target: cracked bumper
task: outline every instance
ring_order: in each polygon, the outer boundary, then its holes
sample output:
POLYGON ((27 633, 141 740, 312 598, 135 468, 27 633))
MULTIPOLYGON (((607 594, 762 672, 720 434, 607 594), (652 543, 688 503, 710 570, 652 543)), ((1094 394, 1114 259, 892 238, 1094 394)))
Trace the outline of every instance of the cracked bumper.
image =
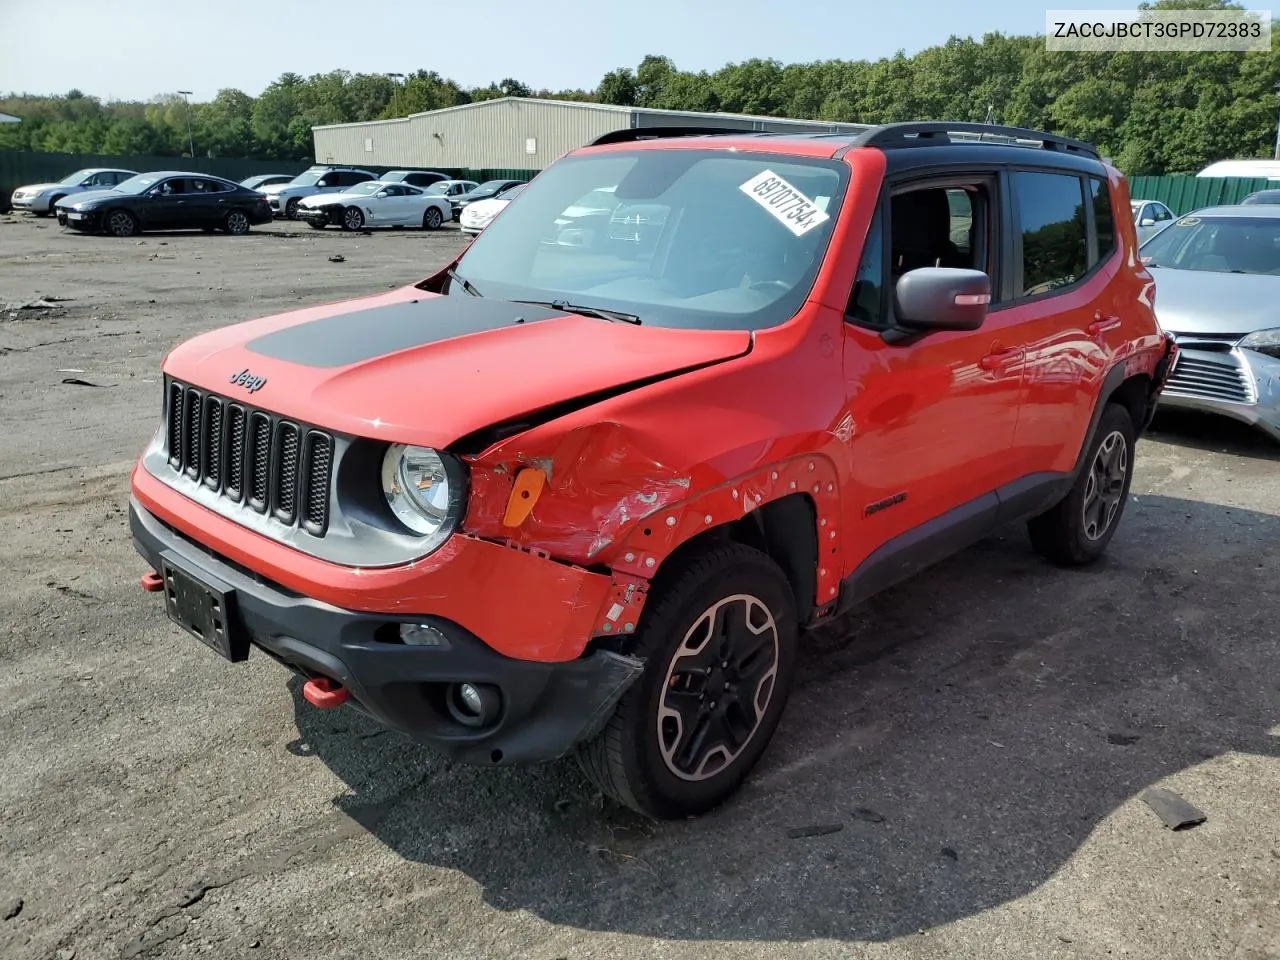
POLYGON ((234 614, 252 645, 307 678, 324 677, 338 681, 352 693, 350 704, 388 726, 435 747, 458 761, 483 764, 541 762, 559 757, 601 729, 619 699, 644 668, 640 661, 603 650, 575 659, 556 662, 525 660, 502 655, 454 620, 429 613, 384 613, 346 609, 290 591, 192 541, 159 519, 134 498, 129 512, 135 548, 156 571, 167 561, 234 590, 234 614), (480 730, 457 722, 445 705, 450 685, 463 682, 489 684, 499 689, 501 707, 494 721, 480 730), (401 623, 430 624, 445 641, 433 646, 406 645, 398 640, 401 623))
POLYGON ((1228 352, 1182 348, 1173 373, 1160 398, 1160 408, 1192 410, 1227 416, 1261 430, 1280 441, 1280 360, 1252 350, 1233 349, 1228 352))

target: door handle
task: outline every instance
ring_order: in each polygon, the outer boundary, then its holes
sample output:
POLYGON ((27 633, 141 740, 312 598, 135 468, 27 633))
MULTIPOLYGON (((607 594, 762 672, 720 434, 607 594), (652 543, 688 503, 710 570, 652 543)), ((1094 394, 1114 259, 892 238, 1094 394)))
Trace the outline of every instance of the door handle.
POLYGON ((1017 360, 1022 354, 1021 350, 1016 349, 993 352, 980 358, 979 363, 980 368, 987 371, 993 371, 1000 370, 1017 360))
POLYGON ((1093 322, 1088 325, 1087 332, 1090 337, 1095 337, 1101 334, 1118 328, 1122 322, 1120 316, 1110 315, 1103 315, 1101 312, 1097 312, 1093 322))

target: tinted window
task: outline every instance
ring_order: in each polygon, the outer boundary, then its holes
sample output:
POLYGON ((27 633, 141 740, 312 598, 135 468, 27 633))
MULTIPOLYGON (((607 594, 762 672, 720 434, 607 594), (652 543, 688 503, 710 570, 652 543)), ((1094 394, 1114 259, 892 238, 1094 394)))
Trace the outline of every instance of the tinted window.
POLYGON ((868 232, 851 297, 847 315, 850 320, 860 325, 878 327, 883 325, 881 308, 884 279, 884 253, 883 220, 881 209, 877 208, 868 232))
POLYGON ((1115 248, 1115 227, 1110 194, 1107 184, 1098 178, 1090 178, 1090 185, 1099 261, 1105 260, 1115 248))
POLYGON ((345 182, 349 184, 356 184, 371 181, 376 179, 373 175, 366 173, 357 173, 354 172, 346 174, 347 178, 345 182))
POLYGON ((1087 236, 1081 179, 1075 176, 1035 172, 1016 172, 1012 174, 1018 213, 1018 226, 1022 240, 1022 275, 1020 297, 1043 294, 1075 282, 1087 270, 1087 236))

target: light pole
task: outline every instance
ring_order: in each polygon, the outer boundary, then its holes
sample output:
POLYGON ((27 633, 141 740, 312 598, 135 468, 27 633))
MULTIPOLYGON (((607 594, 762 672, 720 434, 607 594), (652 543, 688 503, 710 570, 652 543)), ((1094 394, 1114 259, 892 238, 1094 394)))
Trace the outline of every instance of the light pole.
POLYGON ((405 77, 404 73, 390 72, 385 75, 392 79, 394 83, 391 106, 394 114, 399 115, 399 93, 405 77))
MULTIPOLYGON (((1277 118, 1277 132, 1275 148, 1275 154, 1273 159, 1280 160, 1280 117, 1277 118)), ((1279 95, 1280 93, 1280 82, 1275 83, 1275 89, 1279 95)))
POLYGON ((186 109, 186 123, 188 132, 190 155, 194 160, 194 144, 192 132, 190 104, 187 98, 194 92, 179 90, 178 93, 183 96, 184 102, 186 109))

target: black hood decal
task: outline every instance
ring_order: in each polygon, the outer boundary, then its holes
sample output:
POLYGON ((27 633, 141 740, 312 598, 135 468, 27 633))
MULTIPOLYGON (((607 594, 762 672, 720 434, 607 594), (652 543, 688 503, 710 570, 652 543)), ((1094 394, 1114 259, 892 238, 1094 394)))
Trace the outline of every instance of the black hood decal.
POLYGON ((245 344, 247 349, 262 356, 310 367, 341 367, 366 361, 400 351, 472 334, 502 329, 516 324, 536 322, 563 317, 563 312, 496 299, 460 296, 427 296, 422 299, 353 311, 298 324, 259 337, 245 344))

